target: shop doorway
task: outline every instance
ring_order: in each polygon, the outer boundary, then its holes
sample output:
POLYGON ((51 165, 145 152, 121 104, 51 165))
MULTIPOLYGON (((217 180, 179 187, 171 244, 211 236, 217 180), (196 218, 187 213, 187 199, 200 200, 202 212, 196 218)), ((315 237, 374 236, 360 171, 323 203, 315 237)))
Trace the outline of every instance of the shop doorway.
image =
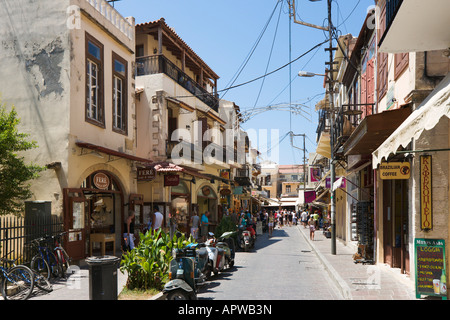
POLYGON ((218 200, 216 195, 212 188, 208 186, 204 186, 198 191, 197 195, 198 211, 200 218, 206 211, 210 212, 209 220, 210 224, 209 229, 210 232, 214 232, 215 228, 218 223, 218 200))
POLYGON ((409 274, 410 270, 409 264, 410 260, 408 241, 409 219, 408 214, 409 210, 408 199, 408 180, 385 180, 383 183, 383 223, 384 227, 383 232, 384 262, 394 268, 400 268, 401 272, 409 274))
MULTIPOLYGON (((190 194, 189 190, 184 182, 180 181, 179 185, 171 187, 171 201, 170 214, 172 219, 168 222, 174 224, 175 222, 177 230, 183 233, 187 236, 190 234, 190 225, 189 227, 190 219, 190 214, 189 210, 190 202, 190 194)), ((171 231, 174 232, 173 228, 171 231)))
MULTIPOLYGON (((121 244, 122 239, 124 215, 123 211, 124 201, 122 189, 116 178, 106 171, 98 171, 88 176, 83 182, 79 189, 65 189, 64 195, 65 211, 65 229, 68 233, 66 240, 67 252, 72 259, 78 260, 83 259, 90 253, 91 237, 92 234, 97 234, 96 239, 113 240, 108 246, 109 250, 119 249, 121 244)), ((102 245, 98 243, 94 245, 94 250, 96 245, 102 245)))

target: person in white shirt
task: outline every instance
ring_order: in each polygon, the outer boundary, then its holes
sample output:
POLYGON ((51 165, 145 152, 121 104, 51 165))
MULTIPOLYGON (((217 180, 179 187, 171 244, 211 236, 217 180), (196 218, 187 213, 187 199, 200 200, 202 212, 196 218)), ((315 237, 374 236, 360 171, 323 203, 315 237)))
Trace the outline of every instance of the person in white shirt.
POLYGON ((302 210, 304 211, 301 214, 301 221, 305 229, 307 226, 308 218, 308 214, 306 210, 302 210))
POLYGON ((163 216, 161 212, 160 214, 158 207, 155 207, 154 209, 154 213, 152 221, 152 228, 155 233, 161 226, 163 221, 163 216))

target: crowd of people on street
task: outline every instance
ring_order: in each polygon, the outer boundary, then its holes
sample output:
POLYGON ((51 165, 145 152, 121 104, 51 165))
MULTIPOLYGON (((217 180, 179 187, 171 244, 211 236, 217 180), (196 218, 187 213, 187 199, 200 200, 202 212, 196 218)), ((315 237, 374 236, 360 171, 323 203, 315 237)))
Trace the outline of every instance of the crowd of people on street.
MULTIPOLYGON (((256 227, 258 221, 262 222, 264 232, 268 232, 270 238, 273 234, 274 229, 295 226, 299 223, 310 230, 310 239, 314 241, 314 235, 316 230, 326 227, 322 211, 312 208, 297 211, 288 209, 272 210, 263 209, 253 214, 248 211, 240 210, 240 212, 227 211, 226 215, 232 218, 233 223, 242 228, 249 226, 253 236, 256 232, 256 227)), ((196 213, 190 217, 190 233, 196 241, 205 241, 208 235, 210 223, 209 218, 211 212, 207 211, 199 215, 196 213)), ((134 226, 135 214, 131 209, 124 226, 125 232, 124 237, 130 249, 134 248, 134 226)), ((157 231, 161 227, 163 220, 163 216, 156 206, 150 215, 150 221, 147 228, 153 232, 157 231)), ((177 227, 175 223, 170 222, 169 225, 177 227)), ((176 230, 170 229, 171 234, 176 230)), ((169 213, 169 219, 173 217, 169 213)))

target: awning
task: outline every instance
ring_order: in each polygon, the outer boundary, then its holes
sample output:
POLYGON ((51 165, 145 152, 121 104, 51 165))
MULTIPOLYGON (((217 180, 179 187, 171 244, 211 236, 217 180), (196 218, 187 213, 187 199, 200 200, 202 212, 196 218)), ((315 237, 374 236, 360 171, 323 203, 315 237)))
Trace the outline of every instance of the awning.
POLYGON ((280 199, 281 203, 280 206, 283 207, 292 206, 296 206, 296 203, 298 199, 297 197, 293 197, 291 198, 282 198, 280 199))
POLYGON ((121 152, 94 144, 82 142, 76 142, 75 144, 79 147, 88 149, 104 153, 108 155, 114 156, 126 159, 144 163, 152 163, 152 161, 148 159, 139 157, 122 152, 121 152))
POLYGON ((204 174, 202 174, 197 171, 193 169, 189 169, 169 162, 163 161, 164 162, 160 162, 150 165, 152 166, 148 166, 155 169, 155 171, 164 173, 175 172, 184 173, 201 179, 210 180, 210 179, 211 178, 204 174))
POLYGON ((397 129, 410 114, 410 108, 403 108, 401 109, 389 110, 375 114, 366 116, 343 145, 344 152, 344 156, 362 154, 370 154, 380 146, 385 140, 388 137, 397 129))
POLYGON ((330 134, 327 132, 322 132, 319 139, 316 151, 316 153, 321 155, 329 159, 331 159, 331 155, 330 134))
POLYGON ((372 165, 375 170, 378 165, 383 159, 387 159, 391 153, 395 154, 400 146, 405 147, 410 143, 412 138, 416 140, 420 137, 424 130, 429 130, 433 129, 443 116, 450 118, 450 72, 412 114, 372 153, 372 165))

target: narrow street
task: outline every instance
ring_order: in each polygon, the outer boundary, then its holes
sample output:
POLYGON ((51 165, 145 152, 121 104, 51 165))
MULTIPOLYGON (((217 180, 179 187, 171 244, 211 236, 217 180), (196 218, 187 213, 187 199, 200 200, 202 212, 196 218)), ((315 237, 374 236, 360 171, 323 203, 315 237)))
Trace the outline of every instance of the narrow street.
POLYGON ((323 266, 295 225, 274 230, 272 237, 268 238, 268 233, 258 236, 255 247, 251 252, 236 252, 235 267, 214 277, 201 288, 198 296, 199 300, 211 299, 228 300, 341 300, 341 295, 329 277, 323 266))

